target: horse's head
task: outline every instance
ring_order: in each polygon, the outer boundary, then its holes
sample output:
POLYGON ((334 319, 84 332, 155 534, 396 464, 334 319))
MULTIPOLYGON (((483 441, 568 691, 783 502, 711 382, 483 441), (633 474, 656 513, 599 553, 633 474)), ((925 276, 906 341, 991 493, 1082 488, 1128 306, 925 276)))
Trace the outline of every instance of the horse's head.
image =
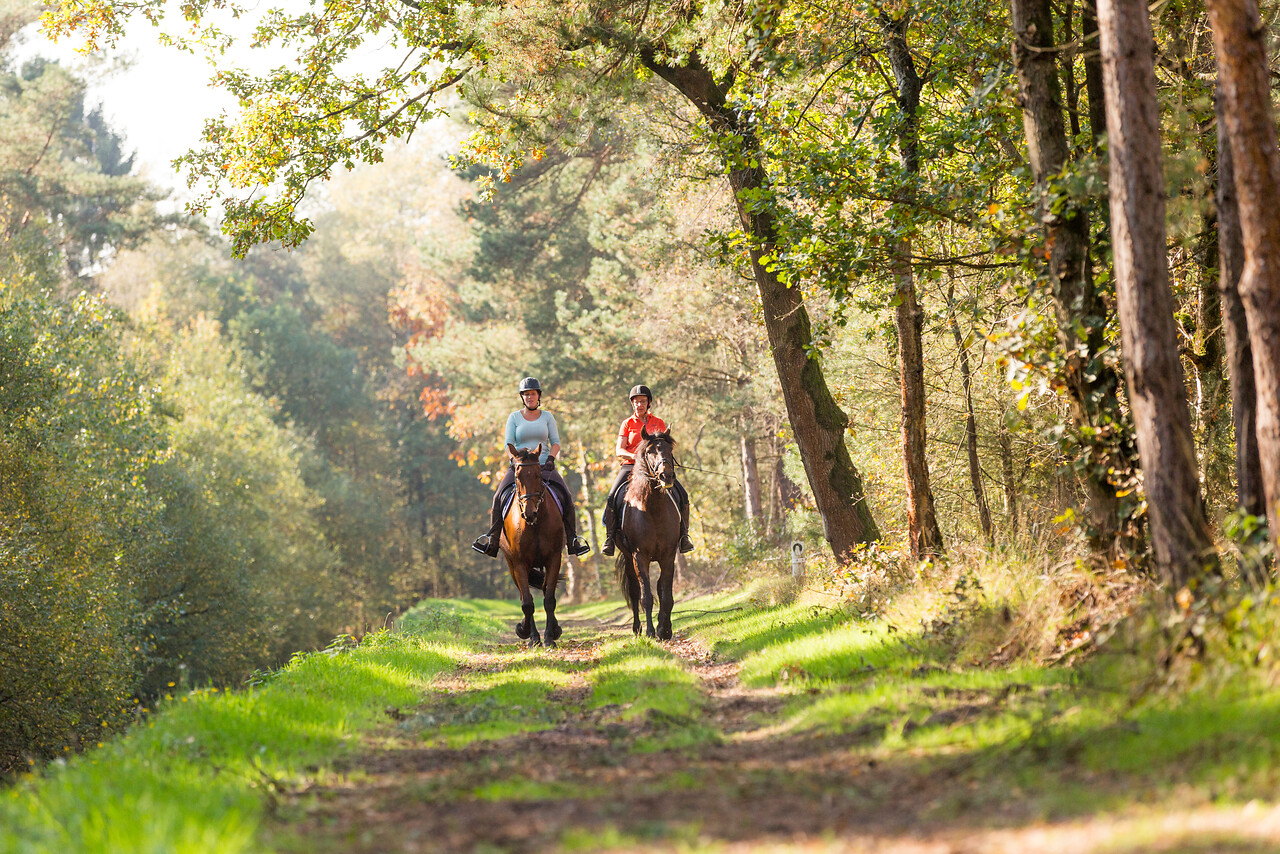
POLYGON ((668 430, 650 434, 642 427, 641 437, 642 441, 637 451, 637 460, 653 484, 664 490, 672 488, 675 483, 675 465, 673 450, 675 443, 668 430))
POLYGON ((512 444, 507 444, 507 450, 513 464, 517 499, 520 515, 528 525, 536 524, 545 494, 545 487, 540 466, 541 443, 533 450, 515 448, 512 444))

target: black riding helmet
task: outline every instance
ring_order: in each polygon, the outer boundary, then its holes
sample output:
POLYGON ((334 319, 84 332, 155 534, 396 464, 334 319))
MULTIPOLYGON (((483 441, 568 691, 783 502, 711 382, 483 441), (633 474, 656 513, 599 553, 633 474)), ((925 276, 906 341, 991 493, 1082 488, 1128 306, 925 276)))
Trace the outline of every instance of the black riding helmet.
POLYGON ((647 398, 650 404, 652 404, 653 396, 648 386, 644 385, 635 385, 630 391, 628 398, 630 400, 637 396, 643 395, 647 398))
POLYGON ((532 390, 537 391, 541 394, 542 390, 539 382, 536 378, 530 377, 525 377, 519 384, 518 394, 523 394, 524 392, 532 390))

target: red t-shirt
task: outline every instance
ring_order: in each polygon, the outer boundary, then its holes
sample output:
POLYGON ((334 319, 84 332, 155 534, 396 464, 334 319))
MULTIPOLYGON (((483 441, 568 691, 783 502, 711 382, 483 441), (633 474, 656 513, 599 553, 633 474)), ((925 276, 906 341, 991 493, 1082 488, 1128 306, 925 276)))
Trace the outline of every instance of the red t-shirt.
MULTIPOLYGON (((646 419, 642 422, 633 415, 621 423, 619 434, 619 443, 624 450, 634 454, 642 440, 641 434, 642 428, 650 434, 665 431, 668 427, 661 419, 651 413, 646 415, 646 419)), ((633 460, 623 457, 618 457, 621 464, 632 464, 633 460)))

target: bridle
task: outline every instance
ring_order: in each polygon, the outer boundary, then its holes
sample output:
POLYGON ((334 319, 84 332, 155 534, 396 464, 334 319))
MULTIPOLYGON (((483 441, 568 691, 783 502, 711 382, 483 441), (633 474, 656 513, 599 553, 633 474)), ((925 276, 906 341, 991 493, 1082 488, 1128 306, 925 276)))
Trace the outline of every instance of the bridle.
MULTIPOLYGON (((661 477, 669 462, 659 449, 663 440, 646 443, 646 450, 640 455, 644 461, 643 472, 652 486, 664 491, 672 488, 661 477), (659 460, 659 467, 655 469, 650 460, 651 456, 657 456, 659 460)), ((674 459, 669 463, 674 467, 674 459)))
POLYGON ((520 494, 520 468, 525 467, 540 467, 540 463, 536 460, 531 462, 514 462, 518 510, 521 517, 526 523, 531 525, 536 524, 546 490, 545 481, 539 478, 540 488, 536 494, 520 494))

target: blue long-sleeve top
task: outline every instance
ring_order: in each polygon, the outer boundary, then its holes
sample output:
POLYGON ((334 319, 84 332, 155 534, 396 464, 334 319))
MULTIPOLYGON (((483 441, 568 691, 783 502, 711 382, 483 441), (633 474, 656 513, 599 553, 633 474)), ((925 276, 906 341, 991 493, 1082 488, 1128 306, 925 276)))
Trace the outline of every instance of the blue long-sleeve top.
POLYGON ((521 410, 515 410, 507 419, 505 435, 505 442, 519 449, 532 449, 541 444, 540 462, 546 462, 550 454, 550 447, 561 443, 555 419, 549 412, 541 411, 537 420, 529 421, 522 416, 521 410))

